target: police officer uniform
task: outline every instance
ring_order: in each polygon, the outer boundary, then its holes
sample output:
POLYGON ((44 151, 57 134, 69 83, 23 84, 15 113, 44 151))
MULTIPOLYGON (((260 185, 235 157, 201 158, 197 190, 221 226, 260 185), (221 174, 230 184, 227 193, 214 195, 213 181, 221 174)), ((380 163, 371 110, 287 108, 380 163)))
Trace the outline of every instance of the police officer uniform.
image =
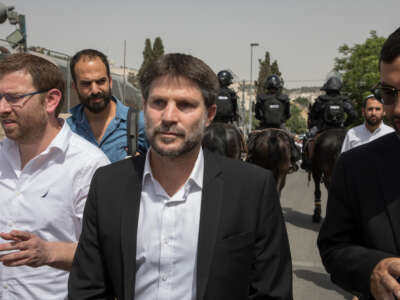
POLYGON ((228 71, 222 69, 217 75, 219 81, 220 87, 216 103, 217 107, 216 117, 215 115, 214 121, 219 122, 228 123, 232 123, 238 120, 237 103, 238 98, 234 90, 228 87, 232 82, 233 78, 232 74, 228 71))
POLYGON ((302 168, 308 170, 311 168, 311 162, 307 150, 307 142, 319 132, 332 128, 343 128, 348 126, 356 120, 357 114, 351 103, 350 99, 346 96, 340 94, 340 90, 342 87, 342 81, 337 77, 330 77, 321 89, 327 94, 319 96, 311 107, 308 116, 308 126, 309 130, 303 141, 303 151, 302 168), (345 113, 347 117, 345 120, 345 113))
POLYGON ((280 78, 276 75, 269 75, 264 84, 265 89, 268 90, 266 94, 257 95, 255 107, 255 118, 261 121, 258 129, 273 128, 279 128, 288 132, 291 145, 291 161, 294 171, 298 169, 296 162, 300 159, 300 153, 295 143, 293 138, 284 123, 291 117, 290 110, 290 101, 288 96, 280 92, 283 86, 280 78))

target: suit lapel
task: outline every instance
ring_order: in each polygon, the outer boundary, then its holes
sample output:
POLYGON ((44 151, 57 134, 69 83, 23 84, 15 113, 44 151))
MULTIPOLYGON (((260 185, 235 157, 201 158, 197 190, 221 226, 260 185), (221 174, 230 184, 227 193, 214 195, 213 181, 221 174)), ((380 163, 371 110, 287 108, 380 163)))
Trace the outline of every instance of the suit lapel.
POLYGON ((379 174, 380 185, 382 188, 382 193, 385 204, 385 209, 388 216, 395 240, 397 253, 400 253, 400 191, 398 187, 398 173, 400 169, 400 159, 399 155, 400 149, 400 142, 399 137, 395 134, 391 134, 391 136, 386 139, 385 147, 379 148, 379 151, 376 156, 377 156, 379 174))
POLYGON ((211 263, 213 256, 218 230, 222 200, 223 188, 223 182, 220 175, 221 171, 219 168, 216 156, 204 149, 204 156, 205 160, 204 165, 204 175, 202 196, 198 243, 197 266, 197 300, 202 300, 205 294, 211 263))
POLYGON ((133 299, 135 287, 136 263, 136 241, 139 213, 139 209, 141 192, 142 180, 145 158, 141 157, 142 158, 136 158, 130 159, 132 163, 132 167, 126 171, 126 177, 125 188, 121 194, 126 199, 123 199, 122 203, 121 238, 123 276, 124 296, 125 299, 133 299))

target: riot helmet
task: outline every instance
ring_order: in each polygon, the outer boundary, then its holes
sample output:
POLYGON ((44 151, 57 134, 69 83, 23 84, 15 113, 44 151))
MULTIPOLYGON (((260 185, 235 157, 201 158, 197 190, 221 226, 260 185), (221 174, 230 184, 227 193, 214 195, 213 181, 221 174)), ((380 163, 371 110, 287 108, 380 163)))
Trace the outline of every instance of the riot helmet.
POLYGON ((268 76, 265 81, 264 86, 267 89, 273 89, 280 90, 278 89, 282 88, 282 82, 278 75, 273 74, 273 75, 268 76))
POLYGON ((329 73, 326 81, 321 90, 328 92, 339 92, 342 87, 342 82, 341 75, 337 72, 334 71, 329 73))
POLYGON ((225 70, 221 70, 217 75, 219 82, 221 87, 225 87, 229 86, 232 82, 233 78, 232 74, 229 71, 225 70))

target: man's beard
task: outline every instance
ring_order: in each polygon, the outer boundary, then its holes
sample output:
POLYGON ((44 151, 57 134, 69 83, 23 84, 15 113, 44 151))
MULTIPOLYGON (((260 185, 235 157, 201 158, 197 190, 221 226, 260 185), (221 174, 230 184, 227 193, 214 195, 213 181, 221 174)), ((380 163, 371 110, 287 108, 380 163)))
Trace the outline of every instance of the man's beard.
POLYGON ((375 117, 375 120, 374 120, 370 117, 371 118, 366 118, 366 121, 368 125, 373 126, 377 126, 375 125, 381 124, 379 123, 383 120, 381 118, 375 117))
POLYGON ((6 128, 3 128, 6 136, 10 139, 15 141, 19 143, 33 143, 38 140, 42 137, 45 131, 48 121, 48 116, 46 112, 43 107, 39 107, 37 111, 27 114, 23 115, 13 115, 12 119, 16 122, 17 126, 11 130, 7 130, 6 128))
POLYGON ((109 90, 106 92, 100 92, 96 94, 92 94, 86 97, 82 95, 78 92, 78 96, 80 100, 80 101, 90 112, 95 113, 99 113, 105 110, 109 104, 111 100, 111 91, 109 90), (103 99, 103 101, 96 103, 92 103, 91 100, 94 99, 99 99, 99 98, 103 99))
MULTIPOLYGON (((149 128, 151 127, 146 117, 146 135, 152 148, 161 156, 172 158, 176 158, 187 153, 191 152, 194 148, 200 144, 203 138, 205 130, 205 125, 206 119, 204 118, 196 124, 186 132, 175 125, 170 125, 162 124, 155 128, 149 128), (177 148, 173 149, 165 149, 156 143, 156 138, 158 134, 164 132, 170 132, 178 136, 172 138, 171 142, 176 139, 179 138, 185 139, 183 145, 177 148)), ((169 137, 159 137, 164 144, 168 144, 169 137)))

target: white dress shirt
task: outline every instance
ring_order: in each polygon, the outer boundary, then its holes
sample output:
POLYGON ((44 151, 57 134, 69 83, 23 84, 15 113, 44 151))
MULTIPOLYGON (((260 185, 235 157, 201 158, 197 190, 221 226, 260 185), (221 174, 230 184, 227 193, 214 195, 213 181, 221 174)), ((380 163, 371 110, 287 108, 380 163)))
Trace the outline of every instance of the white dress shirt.
POLYGON ((137 240, 136 269, 135 300, 177 300, 196 300, 196 262, 202 190, 203 185, 204 163, 203 153, 201 149, 191 174, 186 182, 171 198, 153 176, 150 164, 149 150, 147 154, 143 177, 143 185, 141 195, 137 240))
MULTIPOLYGON (((14 141, 6 138, 0 142, 0 232, 9 232, 13 230, 21 230, 30 232, 47 241, 77 242, 81 231, 81 223, 84 206, 93 172, 100 166, 110 163, 102 151, 71 131, 65 121, 63 127, 47 148, 40 154, 28 162, 22 171, 18 146, 14 141)), ((0 263, 0 299, 8 300, 35 299, 67 299, 67 288, 68 272, 47 266, 35 268, 26 266, 12 267, 7 267, 0 263)), ((0 243, 9 242, 0 239, 0 243)))
POLYGON ((375 130, 371 133, 365 125, 365 123, 361 125, 352 128, 348 131, 346 135, 343 143, 341 152, 344 152, 361 145, 372 141, 376 139, 394 131, 393 127, 388 126, 381 122, 380 126, 375 130))

